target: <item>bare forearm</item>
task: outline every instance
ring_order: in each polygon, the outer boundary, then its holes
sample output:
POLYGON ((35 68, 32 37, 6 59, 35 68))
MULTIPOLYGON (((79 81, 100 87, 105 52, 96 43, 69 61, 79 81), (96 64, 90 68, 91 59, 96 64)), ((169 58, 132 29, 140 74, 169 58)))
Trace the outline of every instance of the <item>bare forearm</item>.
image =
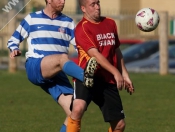
POLYGON ((95 57, 99 65, 109 72, 114 75, 119 73, 118 69, 115 69, 117 68, 113 66, 101 53, 97 52, 96 53, 96 49, 92 50, 94 49, 91 49, 90 52, 88 52, 91 57, 93 57, 91 56, 95 57))
POLYGON ((117 67, 121 73, 122 75, 122 76, 126 77, 129 76, 127 69, 126 69, 124 61, 123 56, 120 50, 121 49, 117 49, 116 51, 117 57, 117 63, 118 61, 117 65, 118 63, 117 67))
POLYGON ((127 69, 124 62, 124 61, 123 57, 121 60, 121 64, 122 74, 124 76, 129 76, 127 69))
MULTIPOLYGON (((121 73, 122 73, 119 68, 114 66, 100 53, 99 53, 97 49, 93 48, 89 50, 88 53, 91 57, 95 57, 97 61, 101 66, 102 67, 113 75, 115 80, 116 80, 117 88, 119 89, 123 89, 121 88, 125 87, 125 83, 124 77, 122 77, 121 73)), ((126 74, 126 80, 129 80, 125 82, 127 83, 128 84, 127 82, 131 82, 129 78, 125 67, 124 66, 124 62, 120 61, 119 61, 122 65, 120 67, 122 71, 123 69, 123 73, 126 74)))

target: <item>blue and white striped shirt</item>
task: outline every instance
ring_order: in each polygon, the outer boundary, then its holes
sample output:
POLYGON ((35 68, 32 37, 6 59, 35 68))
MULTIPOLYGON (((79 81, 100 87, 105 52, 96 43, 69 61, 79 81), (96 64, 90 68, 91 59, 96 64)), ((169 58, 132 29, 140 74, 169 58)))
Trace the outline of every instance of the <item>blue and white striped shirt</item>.
POLYGON ((7 47, 12 51, 16 49, 19 50, 19 46, 22 41, 26 38, 27 38, 28 46, 28 52, 26 52, 26 58, 30 57, 37 58, 41 58, 48 55, 55 54, 67 53, 68 54, 69 45, 70 43, 74 45, 75 47, 75 42, 74 33, 75 25, 72 19, 64 14, 60 14, 60 15, 53 19, 52 19, 45 14, 43 10, 27 15, 24 19, 20 24, 8 42, 7 47))

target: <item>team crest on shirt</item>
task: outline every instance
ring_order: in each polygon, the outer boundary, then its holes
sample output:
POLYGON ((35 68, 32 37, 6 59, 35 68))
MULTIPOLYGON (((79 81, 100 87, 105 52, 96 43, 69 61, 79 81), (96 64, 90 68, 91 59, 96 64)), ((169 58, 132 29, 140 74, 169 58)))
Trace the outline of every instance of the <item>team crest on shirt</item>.
POLYGON ((58 27, 58 31, 62 33, 65 33, 65 28, 64 27, 60 27, 59 29, 58 27))

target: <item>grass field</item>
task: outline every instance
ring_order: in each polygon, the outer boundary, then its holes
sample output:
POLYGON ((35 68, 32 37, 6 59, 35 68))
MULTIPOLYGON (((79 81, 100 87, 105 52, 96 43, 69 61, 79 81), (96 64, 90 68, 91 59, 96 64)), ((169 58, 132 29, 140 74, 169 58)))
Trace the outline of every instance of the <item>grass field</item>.
MULTIPOLYGON (((61 126, 65 116, 61 108, 54 102, 52 98, 38 87, 30 83, 27 79, 26 75, 24 71, 17 72, 16 74, 10 74, 5 71, 0 71, 0 132, 59 132, 60 126, 61 126)), ((130 95, 124 90, 120 92, 123 102, 124 109, 126 116, 126 122, 127 124, 125 132, 175 132, 175 75, 159 76, 159 74, 151 74, 131 73, 130 75, 132 80, 133 80, 136 91, 132 96, 130 95)), ((104 123, 101 113, 97 107, 92 103, 89 107, 83 118, 82 123, 82 132, 106 132, 109 125, 108 123, 104 123)))

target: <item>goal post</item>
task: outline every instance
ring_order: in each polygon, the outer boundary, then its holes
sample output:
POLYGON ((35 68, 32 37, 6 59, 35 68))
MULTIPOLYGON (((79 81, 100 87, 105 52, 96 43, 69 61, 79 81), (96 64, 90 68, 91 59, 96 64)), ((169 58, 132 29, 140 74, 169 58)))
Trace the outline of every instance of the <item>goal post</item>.
POLYGON ((168 66, 168 57, 169 59, 168 51, 168 47, 169 43, 168 42, 168 12, 164 11, 163 13, 163 11, 159 13, 160 18, 160 22, 158 27, 159 29, 159 52, 160 56, 159 61, 160 68, 159 71, 160 75, 164 75, 168 74, 169 67, 168 66))

